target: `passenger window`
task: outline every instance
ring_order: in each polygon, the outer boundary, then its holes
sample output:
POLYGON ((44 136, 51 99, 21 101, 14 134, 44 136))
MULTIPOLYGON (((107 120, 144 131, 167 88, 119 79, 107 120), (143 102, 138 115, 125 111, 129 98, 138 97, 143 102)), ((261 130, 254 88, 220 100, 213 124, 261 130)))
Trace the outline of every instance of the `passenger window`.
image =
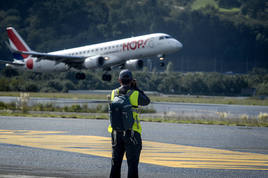
POLYGON ((164 38, 164 36, 162 36, 158 38, 160 39, 158 40, 163 40, 164 38))

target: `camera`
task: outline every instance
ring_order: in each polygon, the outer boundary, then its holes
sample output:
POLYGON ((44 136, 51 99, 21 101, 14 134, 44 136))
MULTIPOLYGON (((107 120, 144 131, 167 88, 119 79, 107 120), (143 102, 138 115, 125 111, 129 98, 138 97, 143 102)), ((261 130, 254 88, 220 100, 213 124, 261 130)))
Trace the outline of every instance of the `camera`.
POLYGON ((133 79, 131 82, 131 88, 135 89, 137 87, 136 80, 137 79, 133 79))

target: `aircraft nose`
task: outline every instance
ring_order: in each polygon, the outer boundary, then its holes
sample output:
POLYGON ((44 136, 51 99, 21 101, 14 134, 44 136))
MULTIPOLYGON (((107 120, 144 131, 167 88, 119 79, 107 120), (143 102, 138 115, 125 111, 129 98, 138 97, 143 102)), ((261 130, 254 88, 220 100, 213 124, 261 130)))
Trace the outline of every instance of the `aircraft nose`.
POLYGON ((183 46, 183 44, 177 40, 176 41, 176 45, 175 43, 177 50, 180 50, 183 46))

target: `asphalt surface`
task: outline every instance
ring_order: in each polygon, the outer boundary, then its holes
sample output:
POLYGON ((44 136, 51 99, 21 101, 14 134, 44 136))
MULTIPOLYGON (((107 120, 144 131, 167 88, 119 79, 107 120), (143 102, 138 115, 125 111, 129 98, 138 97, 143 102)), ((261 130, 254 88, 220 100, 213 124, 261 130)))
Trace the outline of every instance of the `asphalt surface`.
MULTIPOLYGON (((156 123, 142 123, 143 129, 143 136, 144 145, 142 155, 142 160, 139 167, 140 177, 150 178, 200 177, 268 177, 268 128, 218 126, 202 125, 180 124, 156 123), (187 164, 177 166, 167 163, 168 166, 160 166, 156 161, 165 155, 163 151, 153 153, 156 162, 146 163, 146 156, 150 150, 148 146, 149 141, 152 145, 159 145, 168 150, 169 145, 178 155, 180 152, 176 152, 177 147, 181 148, 186 147, 186 149, 194 151, 190 154, 187 152, 183 155, 185 160, 195 152, 204 149, 212 149, 207 152, 214 152, 218 159, 223 158, 223 163, 231 159, 228 155, 235 156, 240 156, 245 154, 238 165, 231 167, 215 167, 220 160, 214 162, 206 168, 197 168, 203 162, 198 160, 198 166, 193 164, 193 168, 186 168, 187 164), (256 161, 250 162, 257 157, 263 158, 259 165, 254 165, 256 161), (245 168, 240 166, 244 163, 253 165, 245 168)), ((80 119, 46 118, 6 117, 0 116, 0 177, 17 177, 21 175, 56 177, 108 177, 111 163, 109 157, 101 156, 97 156, 89 152, 83 153, 75 150, 65 151, 69 148, 66 144, 58 149, 46 148, 52 142, 56 146, 66 142, 75 143, 90 136, 108 140, 110 136, 107 132, 108 121, 104 120, 86 120, 80 119)), ((127 171, 127 166, 125 160, 122 167, 122 177, 126 177, 127 171)), ((205 157, 208 153, 205 151, 196 156, 205 157)), ((174 158, 170 158, 170 163, 174 158)))

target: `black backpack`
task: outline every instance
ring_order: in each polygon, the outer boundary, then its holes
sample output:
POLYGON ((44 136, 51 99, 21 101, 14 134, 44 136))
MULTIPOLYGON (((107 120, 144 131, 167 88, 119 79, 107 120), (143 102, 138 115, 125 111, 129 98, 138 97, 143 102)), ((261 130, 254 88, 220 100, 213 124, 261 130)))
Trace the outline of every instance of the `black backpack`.
MULTIPOLYGON (((132 110, 132 106, 129 99, 130 96, 133 92, 133 90, 130 90, 127 94, 123 95, 119 95, 119 94, 116 95, 111 103, 109 103, 110 121, 111 125, 114 130, 124 131, 129 130, 131 130, 134 123, 133 113, 132 110)), ((118 90, 114 91, 117 92, 118 92, 118 90)))

